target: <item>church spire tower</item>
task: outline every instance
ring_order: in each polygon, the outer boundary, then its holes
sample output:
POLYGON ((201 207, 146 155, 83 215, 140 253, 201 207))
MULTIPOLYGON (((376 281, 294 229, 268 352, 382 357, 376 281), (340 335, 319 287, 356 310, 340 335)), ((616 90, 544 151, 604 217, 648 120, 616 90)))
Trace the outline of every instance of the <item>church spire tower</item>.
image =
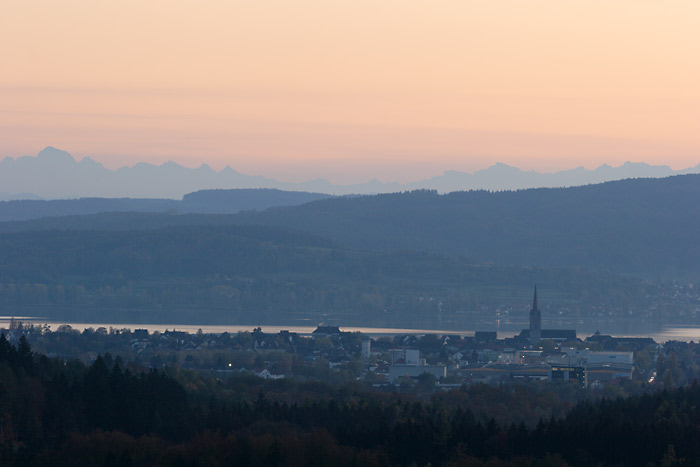
POLYGON ((530 343, 534 345, 541 340, 541 313, 538 307, 537 287, 535 284, 533 303, 532 308, 529 315, 530 324, 529 335, 530 343))

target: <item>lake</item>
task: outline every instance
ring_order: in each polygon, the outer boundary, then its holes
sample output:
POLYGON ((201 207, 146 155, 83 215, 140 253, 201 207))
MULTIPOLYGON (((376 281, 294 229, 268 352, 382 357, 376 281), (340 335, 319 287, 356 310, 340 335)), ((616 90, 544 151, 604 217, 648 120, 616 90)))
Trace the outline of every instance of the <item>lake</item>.
MULTIPOLYGON (((466 336, 473 336, 475 331, 496 331, 499 338, 512 337, 528 326, 527 319, 488 319, 470 316, 428 321, 406 320, 375 320, 364 323, 355 319, 341 319, 324 316, 322 322, 327 325, 338 325, 344 331, 362 333, 375 336, 405 334, 456 334, 466 336)), ((253 317, 237 324, 148 323, 130 322, 97 322, 61 321, 29 316, 17 316, 13 318, 26 324, 46 325, 55 331, 60 325, 67 324, 79 331, 87 328, 146 329, 150 332, 172 330, 194 333, 200 329, 206 333, 233 333, 250 331, 259 326, 265 333, 277 333, 282 330, 304 334, 310 334, 322 320, 311 318, 304 318, 272 323, 265 319, 255 321, 253 317)), ((576 329, 579 338, 584 339, 598 331, 602 334, 631 337, 651 337, 660 344, 670 340, 687 341, 700 341, 700 326, 693 323, 680 323, 668 324, 630 319, 543 319, 542 329, 576 329)), ((11 316, 0 316, 0 327, 9 328, 11 316)))

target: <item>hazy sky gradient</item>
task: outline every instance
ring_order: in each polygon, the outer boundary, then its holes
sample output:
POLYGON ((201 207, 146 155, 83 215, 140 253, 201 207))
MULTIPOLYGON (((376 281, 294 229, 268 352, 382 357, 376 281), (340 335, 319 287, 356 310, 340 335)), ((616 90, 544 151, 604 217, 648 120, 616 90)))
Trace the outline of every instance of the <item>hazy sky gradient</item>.
POLYGON ((552 170, 633 160, 684 168, 700 163, 700 2, 644 0, 418 1, 181 1, 4 1, 0 18, 0 156, 34 154, 49 144, 81 157, 88 155, 110 167, 173 160, 192 167, 207 162, 216 169, 227 165, 244 172, 293 181, 323 176, 337 182, 355 182, 373 178, 407 181, 453 169, 471 171, 502 161, 525 169, 552 170))

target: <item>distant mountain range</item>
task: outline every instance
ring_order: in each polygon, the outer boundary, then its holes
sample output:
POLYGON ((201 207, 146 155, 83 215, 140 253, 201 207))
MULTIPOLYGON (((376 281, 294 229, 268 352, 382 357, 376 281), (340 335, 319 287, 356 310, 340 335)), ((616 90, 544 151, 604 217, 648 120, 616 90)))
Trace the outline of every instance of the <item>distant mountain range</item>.
POLYGON ((283 182, 261 176, 252 176, 240 173, 228 166, 220 171, 214 170, 205 164, 194 170, 169 161, 159 166, 143 163, 111 171, 87 156, 78 162, 67 152, 48 146, 35 157, 27 156, 16 158, 7 157, 0 162, 0 200, 29 199, 58 199, 92 197, 123 198, 164 198, 179 199, 187 193, 205 189, 262 188, 332 194, 336 195, 385 193, 419 189, 432 189, 442 193, 479 189, 495 191, 542 187, 561 187, 576 186, 630 178, 656 178, 679 174, 700 173, 700 165, 675 172, 670 167, 628 162, 619 167, 603 165, 594 170, 580 168, 552 173, 525 171, 500 163, 472 174, 456 171, 448 171, 439 176, 404 184, 396 182, 385 183, 374 179, 362 184, 348 185, 334 185, 322 178, 299 183, 283 182))

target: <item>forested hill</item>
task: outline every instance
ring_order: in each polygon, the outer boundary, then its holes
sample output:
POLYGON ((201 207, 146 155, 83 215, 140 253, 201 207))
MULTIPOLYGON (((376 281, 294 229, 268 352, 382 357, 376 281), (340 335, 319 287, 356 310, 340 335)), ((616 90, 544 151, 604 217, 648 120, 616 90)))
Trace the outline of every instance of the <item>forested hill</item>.
POLYGON ((91 198, 52 200, 17 200, 0 202, 0 221, 16 221, 74 215, 84 215, 111 212, 191 213, 228 214, 246 210, 262 210, 275 206, 292 206, 330 197, 330 195, 316 193, 284 191, 273 189, 215 189, 213 190, 202 190, 185 195, 182 200, 137 198, 91 198))
MULTIPOLYGON (((660 285, 636 279, 575 269, 531 268, 477 264, 465 258, 441 256, 433 253, 396 251, 390 253, 352 250, 313 235, 267 226, 182 226, 158 229, 123 231, 38 231, 0 234, 0 306, 21 307, 23 313, 41 306, 41 313, 53 313, 60 307, 87 313, 81 319, 94 320, 118 319, 117 310, 168 310, 158 318, 165 322, 176 319, 175 311, 208 312, 207 316, 192 314, 188 321, 205 320, 226 322, 232 312, 267 312, 282 317, 289 312, 320 313, 386 313, 398 317, 419 313, 426 319, 438 314, 510 306, 521 308, 529 302, 533 283, 539 283, 548 305, 568 309, 572 314, 597 315, 602 309, 609 315, 627 315, 630 310, 648 310, 649 297, 656 297, 665 307, 671 294, 660 285)), ((663 312, 679 314, 676 308, 666 307, 663 312)))
POLYGON ((239 223, 285 226, 326 236, 355 248, 388 250, 404 248, 467 256, 483 261, 507 264, 584 267, 652 277, 697 278, 700 273, 700 175, 685 175, 659 179, 634 179, 566 189, 537 189, 502 192, 470 191, 439 195, 431 190, 353 198, 323 200, 292 208, 271 209, 260 213, 241 213, 235 217, 239 223))
MULTIPOLYGON (((191 225, 263 225, 289 228, 328 238, 349 248, 379 251, 408 250, 433 252, 448 256, 466 256, 481 262, 527 266, 576 267, 637 275, 641 277, 692 280, 700 280, 700 202, 700 175, 685 175, 659 179, 635 179, 566 189, 536 189, 508 192, 469 191, 439 195, 431 190, 360 197, 323 199, 298 206, 273 208, 260 212, 243 212, 232 215, 180 214, 173 213, 104 213, 85 216, 56 217, 19 222, 0 222, 0 232, 10 232, 53 229, 62 230, 138 230, 191 225)), ((201 192, 191 196, 202 206, 227 193, 201 192)))
POLYGON ((85 230, 96 231, 104 231, 147 230, 175 226, 220 225, 234 225, 233 216, 229 215, 176 214, 172 213, 133 212, 127 211, 125 212, 107 212, 84 215, 72 215, 57 217, 49 217, 20 221, 12 221, 0 222, 0 232, 4 233, 55 230, 60 231, 85 230))

